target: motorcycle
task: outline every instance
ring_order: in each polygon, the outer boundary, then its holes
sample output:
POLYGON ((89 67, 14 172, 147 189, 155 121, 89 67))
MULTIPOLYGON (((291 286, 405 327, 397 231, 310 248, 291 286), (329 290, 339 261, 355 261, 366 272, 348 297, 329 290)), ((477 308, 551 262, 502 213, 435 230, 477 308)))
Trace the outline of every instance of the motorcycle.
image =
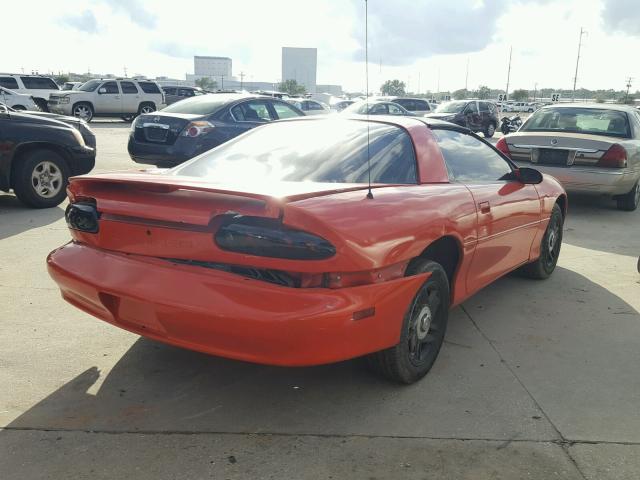
POLYGON ((501 119, 501 132, 505 135, 509 133, 517 131, 522 124, 522 121, 519 115, 516 115, 511 117, 506 117, 506 116, 501 119))

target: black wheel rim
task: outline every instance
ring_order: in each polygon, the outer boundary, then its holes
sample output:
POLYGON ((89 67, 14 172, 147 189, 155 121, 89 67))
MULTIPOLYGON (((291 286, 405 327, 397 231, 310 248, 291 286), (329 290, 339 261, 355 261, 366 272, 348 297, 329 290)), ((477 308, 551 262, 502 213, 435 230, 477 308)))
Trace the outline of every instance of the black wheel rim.
POLYGON ((408 355, 412 364, 419 366, 425 363, 434 350, 438 349, 439 341, 444 331, 443 319, 444 295, 437 283, 428 281, 421 289, 415 297, 410 310, 407 337, 408 355))
POLYGON ((542 252, 544 264, 547 271, 548 271, 554 268, 557 262, 562 239, 561 222, 558 216, 553 215, 551 218, 545 237, 543 245, 543 252, 542 252))

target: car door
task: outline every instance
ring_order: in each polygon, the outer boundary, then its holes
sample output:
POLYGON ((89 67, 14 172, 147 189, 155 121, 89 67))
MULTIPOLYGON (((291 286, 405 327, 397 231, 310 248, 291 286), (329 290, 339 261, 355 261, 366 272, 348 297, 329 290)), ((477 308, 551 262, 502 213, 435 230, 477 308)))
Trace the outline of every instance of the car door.
POLYGON ((468 274, 467 287, 470 291, 474 291, 486 285, 507 272, 528 261, 533 240, 538 230, 541 217, 541 207, 538 194, 534 185, 526 185, 515 179, 511 165, 491 146, 474 135, 452 130, 433 129, 442 152, 452 181, 464 184, 470 191, 475 201, 477 213, 477 245, 468 274))
POLYGON ((140 93, 137 87, 134 82, 126 81, 120 81, 120 86, 122 93, 122 113, 128 114, 132 114, 137 113, 140 102, 140 93))
POLYGON ((465 126, 474 132, 482 129, 481 124, 481 120, 478 108, 477 101, 472 101, 467 104, 463 113, 466 125, 465 126))
POLYGON ((122 97, 118 85, 116 81, 108 81, 101 84, 97 91, 99 93, 95 96, 94 105, 95 114, 122 114, 122 97))

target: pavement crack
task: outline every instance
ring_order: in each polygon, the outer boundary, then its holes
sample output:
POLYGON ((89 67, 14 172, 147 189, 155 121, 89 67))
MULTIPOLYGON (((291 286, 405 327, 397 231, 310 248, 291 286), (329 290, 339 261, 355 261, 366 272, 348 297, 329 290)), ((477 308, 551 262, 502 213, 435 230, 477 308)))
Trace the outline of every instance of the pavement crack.
POLYGON ((583 479, 587 480, 587 478, 569 451, 569 442, 551 419, 545 410, 519 376, 516 371, 503 356, 495 344, 484 332, 463 305, 460 306, 462 310, 478 332, 492 348, 502 363, 510 372, 526 393, 534 404, 554 430, 559 439, 557 443, 562 449, 568 459, 574 466, 583 479))

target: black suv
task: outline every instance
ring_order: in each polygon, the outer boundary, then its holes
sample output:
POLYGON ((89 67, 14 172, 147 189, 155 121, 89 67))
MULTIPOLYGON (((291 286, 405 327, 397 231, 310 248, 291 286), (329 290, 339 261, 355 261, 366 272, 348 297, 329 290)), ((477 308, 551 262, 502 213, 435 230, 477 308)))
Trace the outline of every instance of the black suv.
POLYGON ((301 110, 287 102, 271 97, 242 94, 207 94, 182 100, 157 112, 138 116, 132 125, 128 145, 129 154, 135 162, 155 165, 161 167, 172 167, 215 147, 257 126, 279 119, 304 116, 301 110))
POLYGON ((198 87, 182 86, 161 86, 161 88, 165 94, 165 101, 166 105, 170 105, 178 101, 188 98, 192 97, 206 94, 207 92, 198 87))
POLYGON ((467 128, 475 132, 483 132, 484 136, 488 138, 493 136, 498 125, 498 114, 496 105, 490 101, 476 100, 462 100, 447 102, 439 105, 434 113, 424 115, 425 117, 438 119, 451 122, 467 128))
POLYGON ((18 198, 27 205, 36 208, 44 208, 53 207, 61 203, 66 197, 66 187, 69 177, 86 173, 92 170, 95 164, 95 137, 88 127, 77 119, 60 116, 38 112, 17 112, 0 103, 0 190, 8 191, 12 189, 18 198))

